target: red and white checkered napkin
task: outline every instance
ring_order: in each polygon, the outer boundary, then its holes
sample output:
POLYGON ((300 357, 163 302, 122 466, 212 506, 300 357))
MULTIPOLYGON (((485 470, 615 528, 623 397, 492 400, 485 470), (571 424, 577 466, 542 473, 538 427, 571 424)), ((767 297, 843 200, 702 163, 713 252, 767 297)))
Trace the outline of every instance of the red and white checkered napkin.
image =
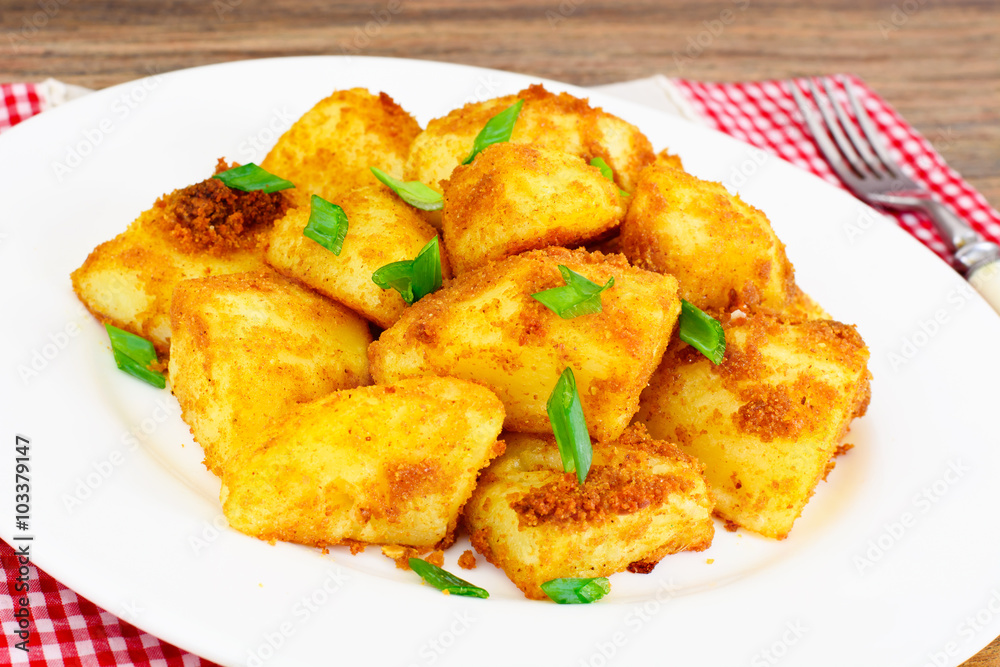
MULTIPOLYGON (((211 664, 140 631, 70 591, 40 570, 31 567, 29 600, 31 609, 33 646, 29 656, 14 648, 16 624, 13 614, 19 565, 13 548, 0 541, 0 554, 5 576, 5 588, 0 589, 0 649, 8 648, 14 664, 46 665, 128 665, 176 667, 211 664)), ((784 82, 707 83, 658 77, 602 87, 603 91, 683 115, 773 153, 842 187, 810 138, 784 82)), ((842 81, 849 80, 888 143, 892 156, 941 200, 952 207, 986 237, 1000 243, 1000 215, 942 159, 940 155, 888 105, 857 78, 829 77, 837 89, 842 91, 842 81)), ((83 91, 50 80, 42 84, 0 84, 5 106, 0 109, 0 132, 83 91)), ((900 225, 933 250, 945 257, 945 246, 929 221, 912 213, 893 213, 900 225)), ((951 137, 944 135, 933 139, 946 143, 951 137)))
POLYGON ((38 85, 29 83, 15 83, 11 84, 0 84, 0 93, 3 97, 4 107, 0 109, 0 133, 47 108, 47 102, 44 97, 39 95, 40 91, 38 85))

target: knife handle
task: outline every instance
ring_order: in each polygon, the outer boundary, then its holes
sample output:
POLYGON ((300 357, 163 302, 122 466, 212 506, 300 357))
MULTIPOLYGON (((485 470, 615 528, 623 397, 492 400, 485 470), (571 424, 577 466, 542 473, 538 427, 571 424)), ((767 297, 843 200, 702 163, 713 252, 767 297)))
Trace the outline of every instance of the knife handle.
POLYGON ((983 297, 993 308, 1000 315, 1000 260, 995 260, 976 268, 968 274, 967 278, 970 283, 983 297))

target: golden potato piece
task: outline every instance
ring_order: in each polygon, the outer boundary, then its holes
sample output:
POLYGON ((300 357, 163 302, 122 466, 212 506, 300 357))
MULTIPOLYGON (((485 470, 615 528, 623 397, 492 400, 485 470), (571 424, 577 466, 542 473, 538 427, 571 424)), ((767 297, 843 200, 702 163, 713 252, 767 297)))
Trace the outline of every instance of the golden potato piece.
POLYGON ((567 367, 572 367, 591 437, 609 441, 621 435, 637 408, 638 396, 659 361, 678 316, 680 304, 676 294, 676 281, 671 277, 630 267, 623 257, 554 247, 514 256, 459 276, 443 289, 418 301, 368 349, 372 373, 378 384, 394 383, 402 378, 429 375, 461 377, 490 387, 503 400, 507 415, 504 427, 515 432, 552 433, 545 405, 561 373, 567 367), (613 276, 616 283, 601 294, 602 312, 564 320, 530 296, 534 293, 565 284, 557 267, 561 264, 602 286, 613 276))
POLYGON ((355 542, 423 547, 446 546, 452 541, 460 510, 473 491, 479 470, 504 450, 497 438, 503 421, 503 405, 489 390, 469 382, 448 378, 419 378, 391 385, 342 390, 293 409, 267 431, 263 446, 234 458, 223 474, 222 505, 231 527, 264 540, 283 540, 318 546, 355 542))
MULTIPOLYGON (((348 219, 348 232, 339 257, 303 234, 310 216, 310 207, 294 209, 277 221, 265 251, 265 260, 283 274, 296 278, 319 292, 348 306, 383 328, 388 327, 398 319, 407 305, 396 290, 384 290, 372 281, 372 274, 381 267, 392 262, 413 259, 437 233, 413 208, 403 202, 385 186, 378 184, 344 192, 332 202, 342 207, 348 219)), ((444 277, 450 276, 446 252, 442 247, 442 268, 444 277)))
POLYGON ((355 313, 266 268, 252 273, 209 277, 181 282, 176 288, 171 311, 172 338, 169 366, 171 384, 194 438, 204 449, 206 466, 219 475, 235 452, 257 443, 262 427, 294 405, 335 391, 370 383, 366 350, 372 339, 366 322, 355 313))
POLYGON ((728 192, 721 184, 704 181, 659 161, 653 166, 644 170, 625 219, 621 226, 621 247, 626 256, 637 266, 674 275, 679 280, 681 297, 704 310, 718 311, 731 306, 765 307, 779 312, 786 306, 794 281, 793 270, 785 255, 784 246, 776 236, 764 214, 728 192))
POLYGON ((406 161, 405 180, 418 180, 441 192, 442 182, 450 177, 451 173, 470 153, 476 136, 491 118, 520 99, 525 100, 510 140, 514 143, 529 144, 573 154, 588 161, 599 156, 612 168, 617 184, 627 192, 633 192, 640 170, 654 159, 651 143, 636 127, 596 107, 591 107, 587 101, 564 93, 552 94, 539 85, 533 85, 517 94, 469 104, 429 123, 425 131, 414 140, 406 161))
POLYGON ((443 233, 456 274, 478 267, 490 260, 496 260, 528 250, 544 248, 552 245, 577 246, 594 239, 617 227, 624 215, 626 206, 617 186, 579 158, 563 152, 520 144, 502 143, 486 148, 471 164, 458 167, 444 184, 443 233))
POLYGON ((374 166, 396 176, 401 173, 412 141, 421 132, 418 122, 384 93, 375 95, 361 87, 335 92, 318 103, 298 120, 278 140, 261 164, 263 168, 295 183, 298 195, 297 206, 307 205, 309 199, 302 194, 317 194, 332 202, 340 192, 378 183, 369 168, 374 166))
POLYGON ((644 393, 636 420, 645 423, 653 437, 671 440, 705 465, 705 476, 716 499, 716 514, 764 536, 782 539, 787 535, 820 480, 833 465, 833 456, 852 419, 865 413, 870 395, 867 348, 854 328, 837 322, 816 320, 789 324, 771 316, 758 315, 725 326, 727 349, 724 361, 717 367, 678 339, 672 343, 644 393))
POLYGON ((684 550, 700 551, 709 547, 713 539, 712 502, 698 463, 671 444, 651 439, 640 424, 631 426, 617 441, 593 444, 593 464, 584 485, 579 485, 575 473, 564 473, 554 438, 522 434, 505 434, 507 449, 484 473, 462 516, 475 548, 502 571, 530 598, 547 599, 539 585, 554 578, 607 576, 635 564, 646 573, 664 556, 684 550))
MULTIPOLYGON (((265 267, 257 244, 270 229, 274 219, 283 215, 290 204, 283 193, 241 192, 229 189, 219 180, 211 178, 164 196, 130 225, 126 231, 92 251, 82 266, 71 273, 72 283, 77 296, 97 318, 150 340, 161 354, 168 353, 170 344, 170 302, 175 286, 182 280, 214 275, 252 271, 265 267)), ((217 171, 227 169, 221 160, 217 171)))

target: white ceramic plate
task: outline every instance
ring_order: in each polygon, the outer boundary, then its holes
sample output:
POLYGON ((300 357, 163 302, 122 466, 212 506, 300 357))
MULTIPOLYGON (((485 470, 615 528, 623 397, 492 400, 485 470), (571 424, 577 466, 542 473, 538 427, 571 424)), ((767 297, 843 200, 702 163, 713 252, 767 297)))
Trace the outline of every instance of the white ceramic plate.
MULTIPOLYGON (((912 239, 844 193, 732 139, 651 110, 592 93, 591 100, 643 128, 657 149, 670 146, 695 174, 731 184, 768 215, 786 246, 801 285, 840 320, 857 324, 872 350, 873 398, 869 412, 848 435, 856 447, 819 488, 789 538, 781 543, 720 529, 710 551, 668 557, 649 575, 616 574, 611 595, 596 605, 567 607, 528 601, 489 564, 465 573, 454 565, 465 544, 448 551, 446 565, 491 590, 489 601, 442 596, 371 549, 361 556, 258 541, 225 528, 217 498, 218 481, 205 471, 173 398, 115 370, 103 330, 74 299, 68 276, 97 244, 117 234, 161 194, 207 177, 219 155, 243 162, 257 160, 293 120, 334 89, 357 86, 386 91, 423 123, 467 101, 515 92, 537 78, 431 62, 331 57, 251 61, 181 71, 104 90, 30 120, 0 138, 0 263, 4 369, 0 392, 6 443, 0 461, 5 512, 0 537, 13 537, 14 434, 31 438, 34 562, 75 591, 163 639, 223 664, 301 665, 372 659, 379 665, 639 664, 728 665, 957 665, 1000 634, 1000 535, 995 526, 1000 497, 1000 439, 997 434, 1000 319, 948 268, 912 239)), ((554 82, 553 89, 589 94, 554 82)))

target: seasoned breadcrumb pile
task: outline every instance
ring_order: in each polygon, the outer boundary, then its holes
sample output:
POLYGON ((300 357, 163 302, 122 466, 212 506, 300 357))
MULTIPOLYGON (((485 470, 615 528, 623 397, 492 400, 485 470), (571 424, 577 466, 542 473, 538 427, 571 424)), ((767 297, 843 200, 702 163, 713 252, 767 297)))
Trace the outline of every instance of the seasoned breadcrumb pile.
MULTIPOLYGON (((216 178, 211 178, 173 192, 159 199, 155 205, 163 209, 162 219, 170 235, 181 249, 189 253, 202 252, 218 255, 234 250, 249 250, 258 246, 274 221, 283 216, 289 207, 289 202, 281 192, 267 193, 259 191, 244 192, 232 189, 216 178)), ((216 169, 216 175, 239 165, 229 165, 220 157, 216 169)))

